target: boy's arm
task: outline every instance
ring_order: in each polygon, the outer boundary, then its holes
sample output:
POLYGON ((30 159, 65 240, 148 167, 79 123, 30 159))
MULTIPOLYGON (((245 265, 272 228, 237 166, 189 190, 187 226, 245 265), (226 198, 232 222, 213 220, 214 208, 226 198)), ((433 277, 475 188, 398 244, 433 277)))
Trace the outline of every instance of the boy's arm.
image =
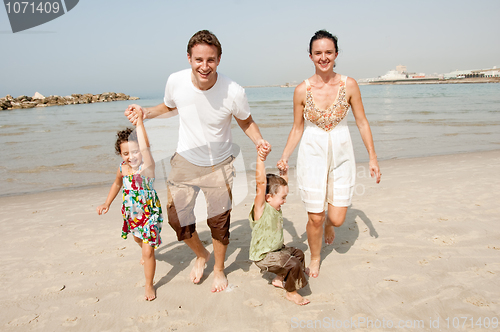
POLYGON ((266 199, 266 187, 267 183, 265 167, 264 161, 258 156, 256 166, 256 195, 254 201, 254 221, 257 221, 261 217, 264 210, 266 199))
POLYGON ((111 204, 116 197, 120 190, 122 186, 122 175, 120 169, 118 169, 114 183, 112 184, 105 203, 101 205, 99 205, 96 209, 98 214, 101 215, 107 213, 111 204))

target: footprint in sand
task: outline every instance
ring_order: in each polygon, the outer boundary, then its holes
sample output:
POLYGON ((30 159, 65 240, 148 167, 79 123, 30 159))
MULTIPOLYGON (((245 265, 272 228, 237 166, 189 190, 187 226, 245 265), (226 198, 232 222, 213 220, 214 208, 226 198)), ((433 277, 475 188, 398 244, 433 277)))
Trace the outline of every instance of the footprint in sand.
POLYGON ((84 300, 82 300, 78 302, 78 305, 82 306, 86 306, 99 302, 99 299, 96 297, 92 297, 94 298, 88 298, 84 300))
POLYGON ((432 239, 433 242, 440 245, 452 245, 456 243, 456 239, 455 241, 456 235, 452 235, 450 236, 434 236, 432 239))
POLYGON ((480 307, 489 307, 489 302, 479 297, 473 296, 474 297, 469 297, 464 300, 464 302, 469 303, 475 306, 480 307))
POLYGON ((259 301, 253 298, 250 299, 248 299, 242 303, 250 307, 257 307, 262 305, 262 302, 259 301))
POLYGON ((77 325, 80 318, 76 317, 71 317, 73 318, 67 318, 62 324, 62 326, 66 327, 70 327, 75 326, 77 325))

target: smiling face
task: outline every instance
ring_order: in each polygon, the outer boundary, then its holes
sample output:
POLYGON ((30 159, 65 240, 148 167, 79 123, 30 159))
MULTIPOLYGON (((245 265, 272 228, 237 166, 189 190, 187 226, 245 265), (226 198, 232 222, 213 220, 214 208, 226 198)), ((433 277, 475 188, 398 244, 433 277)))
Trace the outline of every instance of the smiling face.
POLYGON ((288 194, 289 188, 288 190, 288 186, 284 185, 280 186, 276 194, 267 194, 266 196, 266 200, 272 207, 278 211, 281 210, 281 206, 285 203, 286 203, 286 198, 288 194))
POLYGON ((323 72, 333 71, 333 68, 335 64, 335 60, 338 55, 336 51, 335 45, 333 41, 327 38, 320 38, 322 39, 315 40, 312 44, 310 58, 313 62, 317 70, 323 72))
POLYGON ((194 45, 191 50, 191 54, 188 53, 187 57, 192 69, 192 80, 195 87, 201 90, 208 90, 217 82, 217 67, 220 62, 220 57, 217 48, 214 46, 203 43, 194 45))
POLYGON ((134 141, 128 141, 120 143, 120 155, 125 162, 130 168, 134 170, 138 169, 142 162, 142 155, 140 151, 138 143, 134 141))

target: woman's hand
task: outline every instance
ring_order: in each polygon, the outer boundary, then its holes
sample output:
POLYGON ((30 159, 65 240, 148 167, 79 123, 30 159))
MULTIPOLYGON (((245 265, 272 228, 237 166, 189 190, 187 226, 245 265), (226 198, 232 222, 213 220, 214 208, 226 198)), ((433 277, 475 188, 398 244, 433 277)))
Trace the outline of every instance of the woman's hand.
POLYGON ((377 184, 380 183, 382 174, 380 171, 380 170, 377 159, 373 159, 375 160, 370 160, 369 165, 370 173, 371 177, 376 177, 376 182, 377 184))

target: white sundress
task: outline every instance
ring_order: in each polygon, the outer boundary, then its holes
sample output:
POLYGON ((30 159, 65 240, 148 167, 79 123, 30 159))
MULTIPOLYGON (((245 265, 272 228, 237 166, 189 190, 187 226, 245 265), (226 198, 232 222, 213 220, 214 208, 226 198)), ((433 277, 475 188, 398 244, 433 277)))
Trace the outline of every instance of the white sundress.
POLYGON ((309 81, 305 81, 307 89, 306 102, 304 109, 304 129, 298 153, 297 170, 298 187, 302 199, 308 212, 319 213, 325 211, 325 200, 334 206, 345 207, 350 205, 355 183, 356 168, 352 143, 347 123, 347 116, 350 106, 346 99, 346 93, 345 89, 347 77, 342 75, 337 97, 333 104, 327 110, 320 110, 315 106, 309 81))

